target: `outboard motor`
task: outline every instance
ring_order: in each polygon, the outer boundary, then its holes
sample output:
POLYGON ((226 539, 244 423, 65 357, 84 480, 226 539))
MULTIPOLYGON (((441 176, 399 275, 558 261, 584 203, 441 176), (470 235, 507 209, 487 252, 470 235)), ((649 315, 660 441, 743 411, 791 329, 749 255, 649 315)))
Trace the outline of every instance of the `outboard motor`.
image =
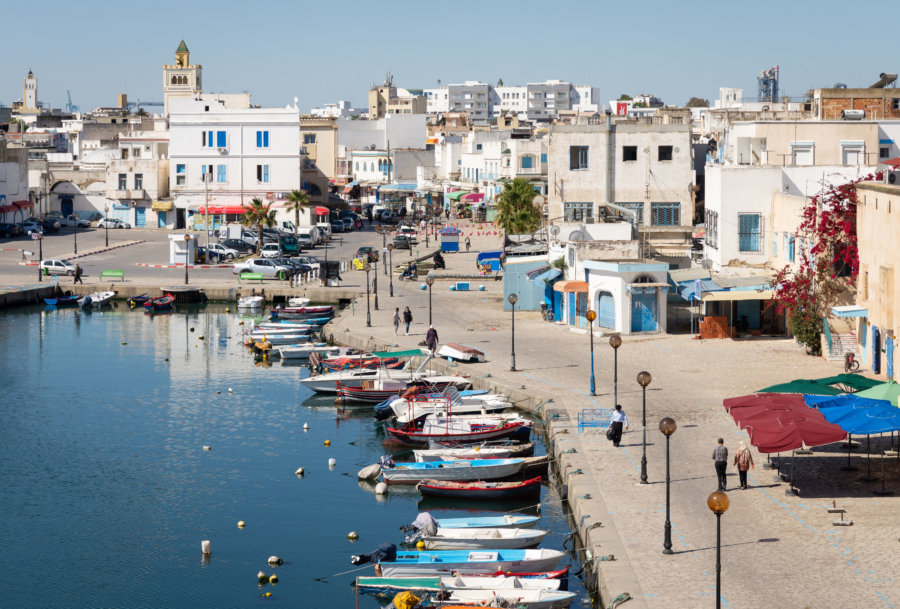
POLYGON ((385 561, 392 562, 396 560, 397 554, 397 549, 395 544, 388 543, 384 543, 379 545, 377 549, 371 553, 351 556, 351 564, 356 565, 361 565, 369 562, 376 563, 385 561))
POLYGON ((437 531, 437 521, 427 512, 422 512, 417 516, 416 520, 409 524, 400 527, 400 531, 411 533, 405 537, 405 543, 412 544, 422 538, 435 535, 437 531))

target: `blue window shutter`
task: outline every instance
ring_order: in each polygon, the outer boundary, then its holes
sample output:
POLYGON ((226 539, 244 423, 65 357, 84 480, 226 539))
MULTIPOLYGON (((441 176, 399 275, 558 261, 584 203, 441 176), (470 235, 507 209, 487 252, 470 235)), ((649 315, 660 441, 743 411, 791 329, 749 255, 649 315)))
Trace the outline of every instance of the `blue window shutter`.
POLYGON ((269 181, 269 165, 264 165, 263 168, 263 182, 268 183, 269 181))
POLYGON ((264 130, 263 135, 263 147, 268 148, 269 146, 269 132, 264 130))
POLYGON ((218 131, 216 135, 217 137, 217 146, 222 148, 226 147, 226 131, 218 131))
POLYGON ((226 182, 227 173, 226 172, 226 165, 222 164, 223 165, 217 165, 217 180, 220 184, 226 182))
POLYGON ((542 153, 540 159, 541 157, 541 163, 546 163, 547 161, 547 155, 546 153, 542 153))
POLYGON ((214 132, 211 131, 207 132, 207 146, 209 147, 213 147, 213 133, 214 132))
POLYGON ((257 130, 256 135, 256 144, 257 148, 263 147, 262 146, 262 132, 257 130))

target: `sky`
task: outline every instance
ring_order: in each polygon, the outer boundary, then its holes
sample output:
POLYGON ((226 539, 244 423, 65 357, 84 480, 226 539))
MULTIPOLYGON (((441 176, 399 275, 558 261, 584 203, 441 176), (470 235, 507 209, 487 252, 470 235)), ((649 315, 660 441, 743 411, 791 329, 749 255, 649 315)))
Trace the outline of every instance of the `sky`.
POLYGON ((598 87, 602 102, 627 94, 654 94, 667 104, 682 105, 692 96, 714 100, 720 87, 743 87, 745 98, 755 98, 758 72, 779 65, 781 95, 800 98, 807 90, 843 82, 854 88, 874 84, 881 72, 900 72, 900 55, 878 42, 876 27, 883 18, 897 19, 896 3, 879 0, 859 5, 845 1, 793 2, 761 0, 751 3, 693 1, 591 2, 574 0, 497 2, 493 0, 344 2, 194 1, 113 4, 108 2, 43 0, 40 4, 16 2, 3 7, 5 27, 0 42, 0 104, 9 105, 22 97, 23 79, 30 68, 38 79, 39 100, 55 107, 65 107, 68 92, 82 111, 116 104, 116 94, 126 92, 130 101, 162 101, 162 64, 174 63, 174 51, 183 38, 191 52, 191 62, 202 65, 205 92, 251 92, 254 105, 285 106, 298 96, 302 110, 339 100, 350 100, 355 107, 365 107, 368 89, 391 72, 398 87, 427 88, 470 80, 513 85, 556 79, 598 87))

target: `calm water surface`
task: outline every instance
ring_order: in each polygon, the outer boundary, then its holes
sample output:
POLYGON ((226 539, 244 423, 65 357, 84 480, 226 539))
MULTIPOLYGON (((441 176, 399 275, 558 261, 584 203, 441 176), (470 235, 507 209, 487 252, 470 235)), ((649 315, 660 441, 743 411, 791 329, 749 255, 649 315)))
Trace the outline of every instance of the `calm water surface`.
MULTIPOLYGON (((357 482, 356 472, 386 452, 370 409, 354 409, 340 419, 331 398, 316 398, 298 384, 307 369, 297 366, 258 367, 240 344, 239 317, 220 306, 149 316, 120 304, 114 310, 86 313, 70 309, 0 312, 0 510, 0 608, 115 607, 256 607, 269 602, 284 607, 354 607, 356 601, 350 584, 355 573, 327 577, 351 569, 349 555, 373 550, 381 541, 401 542, 400 526, 416 518, 418 497, 411 488, 376 498, 369 485, 357 482), (278 585, 257 586, 257 571, 279 574, 278 585), (205 538, 212 542, 212 558, 204 562, 199 548, 205 538), (287 562, 274 570, 265 561, 273 553, 287 562), (345 538, 350 530, 361 536, 355 545, 345 538), (302 465, 307 471, 301 479, 293 473, 302 465)), ((568 531, 559 498, 544 488, 541 527, 553 531, 543 546, 559 548, 568 531)), ((429 509, 437 515, 465 515, 466 511, 429 509)), ((372 597, 361 597, 360 607, 379 606, 372 597)), ((574 577, 569 587, 586 597, 574 577)))

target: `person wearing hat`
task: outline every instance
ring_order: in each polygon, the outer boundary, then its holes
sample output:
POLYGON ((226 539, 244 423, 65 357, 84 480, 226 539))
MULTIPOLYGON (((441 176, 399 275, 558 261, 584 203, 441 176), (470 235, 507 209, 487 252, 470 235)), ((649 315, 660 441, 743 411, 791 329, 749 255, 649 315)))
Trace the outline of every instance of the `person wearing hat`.
POLYGON ((426 335, 425 341, 428 348, 432 355, 434 355, 438 341, 438 335, 433 325, 430 325, 426 335))
POLYGON ((738 469, 740 482, 740 488, 744 491, 747 487, 747 473, 749 469, 754 467, 754 465, 751 452, 744 441, 741 441, 735 456, 734 463, 738 469))

